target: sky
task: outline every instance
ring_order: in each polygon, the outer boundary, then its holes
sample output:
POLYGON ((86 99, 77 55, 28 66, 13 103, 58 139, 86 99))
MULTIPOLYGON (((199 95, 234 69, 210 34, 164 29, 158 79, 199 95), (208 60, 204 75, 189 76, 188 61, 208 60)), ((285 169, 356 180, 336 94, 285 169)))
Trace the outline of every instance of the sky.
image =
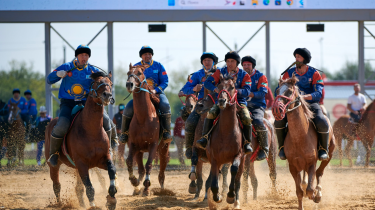
MULTIPOLYGON (((296 48, 304 47, 310 50, 312 57, 310 65, 319 68, 323 67, 332 73, 340 70, 347 61, 358 62, 358 22, 319 22, 325 25, 325 32, 306 32, 306 22, 270 22, 270 43, 271 75, 278 76, 283 71, 294 61, 293 52, 296 48)), ((199 59, 203 51, 202 42, 202 22, 164 22, 167 26, 167 33, 148 33, 148 24, 157 24, 161 23, 120 23, 114 22, 114 68, 121 66, 127 69, 130 62, 134 64, 140 61, 139 50, 144 44, 152 47, 154 51, 154 60, 159 61, 165 66, 167 72, 176 71, 183 68, 189 68, 190 72, 198 71, 195 66, 199 66, 199 59)), ((0 70, 6 70, 10 68, 9 61, 13 60, 22 61, 33 64, 34 70, 44 74, 45 70, 44 35, 44 24, 40 23, 17 24, 3 23, 0 26, 0 70)), ((236 43, 238 50, 265 22, 207 22, 208 26, 234 50, 236 43)), ((54 23, 50 24, 75 48, 81 44, 87 44, 106 23, 101 21, 100 23, 54 23)), ((264 72, 265 68, 265 27, 239 53, 241 57, 247 55, 251 55, 257 59, 257 68, 264 72)), ((107 70, 107 30, 105 29, 90 45, 93 54, 88 62, 107 70)), ((74 58, 74 51, 51 29, 51 51, 52 63, 57 65, 62 64, 63 54, 63 46, 66 46, 66 57, 68 62, 74 58)), ((207 51, 214 52, 221 61, 229 50, 207 28, 207 51)), ((375 49, 365 49, 365 59, 374 59, 375 49)), ((365 37, 365 47, 375 47, 375 40, 370 37, 365 37)), ((366 26, 375 34, 375 25, 371 25, 371 22, 365 22, 366 26)), ((366 36, 370 35, 365 31, 366 36)))

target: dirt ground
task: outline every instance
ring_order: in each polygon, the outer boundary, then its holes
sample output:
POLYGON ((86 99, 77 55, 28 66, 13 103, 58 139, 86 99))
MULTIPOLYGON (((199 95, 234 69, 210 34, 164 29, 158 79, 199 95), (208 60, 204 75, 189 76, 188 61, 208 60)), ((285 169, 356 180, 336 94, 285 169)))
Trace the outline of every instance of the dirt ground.
MULTIPOLYGON (((75 192, 75 183, 74 172, 72 169, 64 168, 60 171, 60 177, 62 188, 61 192, 63 204, 59 206, 56 204, 52 188, 52 182, 49 177, 49 169, 45 167, 45 170, 33 172, 31 171, 12 171, 10 172, 2 171, 0 175, 0 209, 78 209, 79 207, 75 192)), ((322 190, 323 196, 320 204, 315 204, 312 200, 304 199, 304 208, 308 210, 313 209, 375 209, 375 168, 368 169, 358 168, 332 168, 326 170, 323 177, 322 190)), ((157 175, 158 171, 154 170, 151 175, 152 189, 153 194, 148 197, 136 196, 132 196, 133 188, 128 179, 128 173, 124 170, 118 170, 120 188, 117 195, 117 209, 209 209, 206 201, 203 202, 204 192, 202 191, 200 201, 192 201, 194 195, 189 194, 187 189, 189 184, 188 171, 174 171, 166 172, 166 179, 165 186, 170 192, 160 194, 160 186, 157 180, 157 175)), ((249 200, 247 204, 241 202, 242 209, 297 209, 297 199, 295 193, 295 187, 293 179, 288 170, 282 167, 278 167, 277 173, 277 188, 278 192, 277 196, 271 196, 270 191, 271 184, 268 174, 268 168, 258 163, 256 165, 256 172, 259 184, 257 202, 252 199, 252 188, 247 192, 249 200)), ((91 173, 91 179, 96 190, 95 201, 98 208, 105 209, 107 190, 102 188, 98 181, 98 177, 95 173, 91 173)), ((231 209, 233 205, 229 205, 224 201, 218 205, 218 209, 231 209)), ((107 171, 101 171, 107 182, 107 187, 109 183, 107 171)), ((208 166, 205 166, 205 178, 208 174, 208 166)), ((86 196, 84 196, 86 205, 88 208, 88 201, 86 196)), ((243 199, 242 188, 240 198, 243 199)))

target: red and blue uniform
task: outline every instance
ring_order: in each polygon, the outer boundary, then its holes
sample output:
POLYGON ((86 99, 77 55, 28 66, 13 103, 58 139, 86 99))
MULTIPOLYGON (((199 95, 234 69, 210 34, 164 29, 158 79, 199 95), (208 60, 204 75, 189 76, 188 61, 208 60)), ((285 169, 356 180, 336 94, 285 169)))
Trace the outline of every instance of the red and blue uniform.
POLYGON ((255 69, 254 69, 251 75, 250 74, 251 82, 251 91, 254 95, 254 97, 250 99, 250 97, 247 102, 247 106, 255 107, 259 107, 266 108, 266 104, 265 97, 268 91, 267 86, 268 86, 268 82, 266 76, 262 73, 255 69))
MULTIPOLYGON (((237 93, 237 97, 238 103, 246 105, 247 104, 246 99, 249 95, 251 92, 251 80, 249 74, 247 74, 244 70, 237 68, 237 79, 235 85, 236 90, 238 91, 237 93)), ((207 78, 207 79, 204 83, 204 87, 212 91, 218 87, 215 86, 219 83, 220 79, 220 73, 224 76, 229 75, 229 73, 227 69, 227 67, 221 69, 216 71, 214 74, 207 78)))
POLYGON ((168 85, 168 76, 166 71, 163 65, 160 63, 156 61, 152 60, 150 64, 145 63, 142 61, 135 64, 136 67, 138 65, 142 65, 146 64, 151 66, 148 68, 143 72, 146 78, 148 85, 154 87, 157 93, 162 93, 168 85))
MULTIPOLYGON (((314 68, 310 66, 309 65, 307 70, 304 74, 300 75, 296 69, 295 67, 294 67, 290 69, 286 72, 285 73, 282 78, 284 80, 289 78, 293 76, 294 73, 296 77, 297 77, 299 81, 295 84, 298 86, 301 95, 306 95, 311 94, 312 98, 312 100, 305 100, 310 104, 315 103, 319 103, 320 100, 322 96, 322 93, 324 86, 323 80, 321 76, 318 71, 314 68)), ((280 87, 278 86, 276 89, 276 90, 280 87)), ((276 91, 275 92, 276 95, 276 91)))

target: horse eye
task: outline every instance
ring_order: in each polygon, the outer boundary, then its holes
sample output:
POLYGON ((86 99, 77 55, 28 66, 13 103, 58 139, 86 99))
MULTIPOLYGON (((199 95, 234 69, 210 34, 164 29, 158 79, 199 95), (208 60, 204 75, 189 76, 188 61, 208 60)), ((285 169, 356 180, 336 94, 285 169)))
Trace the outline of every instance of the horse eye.
POLYGON ((138 74, 137 72, 137 76, 139 76, 143 74, 139 72, 138 74))

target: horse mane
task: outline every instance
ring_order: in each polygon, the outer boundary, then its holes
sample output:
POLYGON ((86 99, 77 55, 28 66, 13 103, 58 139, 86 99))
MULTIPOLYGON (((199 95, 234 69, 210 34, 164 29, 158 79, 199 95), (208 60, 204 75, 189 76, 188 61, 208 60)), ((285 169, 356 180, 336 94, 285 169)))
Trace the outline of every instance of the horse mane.
POLYGON ((90 76, 90 78, 92 78, 94 80, 98 79, 100 77, 108 77, 108 75, 103 72, 94 72, 96 73, 92 73, 90 76))
POLYGON ((375 110, 374 104, 375 100, 373 100, 367 107, 365 111, 362 116, 362 120, 361 118, 362 122, 363 120, 368 118, 369 117, 369 113, 371 110, 375 110))
MULTIPOLYGON (((310 105, 308 104, 304 98, 300 97, 300 102, 305 114, 309 121, 310 120, 314 118, 314 114, 313 113, 310 109, 310 105)), ((293 76, 285 80, 280 79, 279 81, 280 81, 279 87, 286 83, 287 84, 294 86, 296 88, 296 92, 299 97, 299 88, 295 84, 299 81, 297 77, 293 74, 293 76)))

